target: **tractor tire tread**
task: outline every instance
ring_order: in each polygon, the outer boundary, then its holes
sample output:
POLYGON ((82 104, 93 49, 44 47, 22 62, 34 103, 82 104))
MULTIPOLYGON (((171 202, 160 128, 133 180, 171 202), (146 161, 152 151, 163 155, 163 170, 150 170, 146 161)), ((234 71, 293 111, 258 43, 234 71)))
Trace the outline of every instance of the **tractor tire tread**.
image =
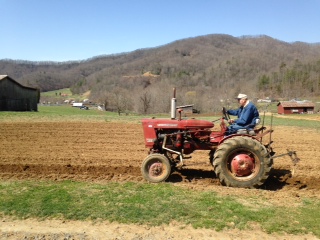
POLYGON ((269 176, 273 163, 272 159, 269 158, 269 154, 265 147, 261 143, 254 139, 249 137, 238 136, 233 138, 228 139, 223 143, 219 146, 215 153, 213 165, 216 176, 218 177, 222 185, 233 187, 256 188, 261 187, 269 176), (260 161, 260 170, 258 175, 246 182, 244 181, 238 181, 232 177, 230 175, 227 171, 226 160, 227 154, 231 151, 236 148, 243 148, 250 149, 250 151, 255 152, 259 157, 258 161, 260 161))

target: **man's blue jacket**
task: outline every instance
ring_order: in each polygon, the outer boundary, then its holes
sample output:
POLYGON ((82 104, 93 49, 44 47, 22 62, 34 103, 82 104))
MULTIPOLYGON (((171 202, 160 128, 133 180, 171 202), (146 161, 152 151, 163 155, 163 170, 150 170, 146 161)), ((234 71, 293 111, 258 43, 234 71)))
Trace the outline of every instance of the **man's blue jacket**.
POLYGON ((239 109, 233 110, 228 110, 227 113, 231 115, 236 116, 239 118, 235 120, 235 122, 237 125, 247 127, 247 126, 254 127, 256 124, 256 119, 260 118, 259 117, 259 113, 256 107, 253 103, 249 101, 249 103, 244 107, 241 106, 239 109))

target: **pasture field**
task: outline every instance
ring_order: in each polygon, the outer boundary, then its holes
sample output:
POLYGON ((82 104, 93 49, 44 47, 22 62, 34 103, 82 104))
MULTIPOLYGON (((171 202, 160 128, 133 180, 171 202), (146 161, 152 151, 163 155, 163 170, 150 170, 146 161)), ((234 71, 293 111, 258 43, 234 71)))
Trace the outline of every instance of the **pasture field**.
MULTIPOLYGON (((215 176, 206 151, 195 152, 190 159, 185 161, 185 166, 181 171, 173 173, 164 184, 149 184, 142 178, 140 166, 148 151, 145 147, 140 119, 146 116, 119 116, 115 114, 93 110, 89 111, 63 107, 40 107, 39 112, 29 113, 20 113, 0 112, 0 167, 1 193, 16 184, 23 193, 23 184, 27 185, 41 183, 65 187, 64 182, 84 183, 94 188, 98 185, 111 187, 114 183, 122 185, 133 184, 133 190, 139 186, 151 188, 151 191, 165 191, 167 187, 184 191, 188 194, 211 193, 223 198, 236 198, 241 206, 256 209, 255 203, 294 211, 305 208, 309 211, 314 207, 314 212, 319 212, 320 192, 320 136, 320 115, 298 116, 276 116, 273 120, 273 147, 277 154, 286 153, 287 149, 296 151, 301 160, 294 168, 288 155, 274 160, 274 168, 268 180, 261 189, 242 189, 222 187, 215 176)), ((176 220, 154 226, 150 226, 143 221, 118 220, 118 222, 109 222, 108 216, 92 223, 92 219, 80 220, 76 218, 65 219, 63 215, 50 215, 39 219, 31 214, 7 213, 3 209, 0 213, 0 239, 74 239, 304 239, 319 239, 320 231, 301 223, 290 213, 275 217, 276 221, 290 227, 287 234, 284 228, 274 229, 267 232, 263 224, 253 221, 239 224, 245 225, 244 230, 237 229, 237 214, 233 213, 235 220, 221 230, 216 231, 214 226, 192 224, 176 220)), ((167 200, 159 198, 153 205, 163 204, 164 208, 175 208, 167 200)), ((316 215, 311 225, 320 226, 319 215, 316 215)), ((130 194, 130 190, 124 189, 124 194, 130 194)), ((198 116, 206 119, 210 117, 198 116)))

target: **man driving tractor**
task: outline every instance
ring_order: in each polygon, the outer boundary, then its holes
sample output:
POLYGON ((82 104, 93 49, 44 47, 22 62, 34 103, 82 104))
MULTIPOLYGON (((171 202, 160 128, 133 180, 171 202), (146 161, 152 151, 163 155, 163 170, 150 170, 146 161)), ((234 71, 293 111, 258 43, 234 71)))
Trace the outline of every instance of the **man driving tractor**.
POLYGON ((240 106, 238 109, 232 110, 226 110, 229 115, 237 116, 239 118, 237 119, 230 119, 227 121, 231 124, 228 128, 227 133, 228 135, 236 133, 237 131, 241 129, 245 129, 249 131, 251 130, 260 122, 259 113, 256 107, 252 102, 248 100, 248 98, 246 94, 242 94, 240 93, 236 98, 238 101, 240 106))

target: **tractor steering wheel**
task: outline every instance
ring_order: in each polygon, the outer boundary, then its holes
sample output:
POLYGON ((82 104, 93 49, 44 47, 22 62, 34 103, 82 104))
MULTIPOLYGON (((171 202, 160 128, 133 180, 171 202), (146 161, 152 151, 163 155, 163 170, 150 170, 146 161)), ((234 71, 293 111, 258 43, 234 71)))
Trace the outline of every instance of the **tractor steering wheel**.
POLYGON ((230 119, 230 117, 228 113, 227 112, 226 108, 224 106, 222 109, 223 116, 225 120, 229 121, 230 119))

